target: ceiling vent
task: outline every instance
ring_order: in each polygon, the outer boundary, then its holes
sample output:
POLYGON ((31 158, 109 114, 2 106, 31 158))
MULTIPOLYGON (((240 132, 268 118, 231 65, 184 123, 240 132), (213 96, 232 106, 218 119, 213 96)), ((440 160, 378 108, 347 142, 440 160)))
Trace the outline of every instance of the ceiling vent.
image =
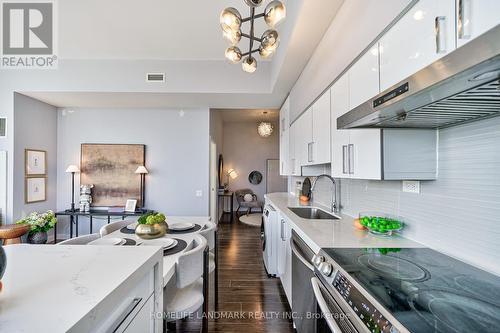
POLYGON ((147 73, 146 78, 146 82, 155 82, 164 83, 165 81, 165 73, 147 73))

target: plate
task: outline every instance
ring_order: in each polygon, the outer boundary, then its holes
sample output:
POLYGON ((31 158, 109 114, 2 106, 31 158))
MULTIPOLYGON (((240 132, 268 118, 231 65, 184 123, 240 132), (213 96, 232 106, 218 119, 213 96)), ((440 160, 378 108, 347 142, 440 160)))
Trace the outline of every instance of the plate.
POLYGON ((126 226, 126 229, 130 230, 134 230, 134 232, 137 226, 137 223, 133 223, 131 224, 126 226))
POLYGON ((170 231, 171 230, 178 231, 183 231, 193 229, 195 226, 195 224, 191 223, 183 222, 179 222, 181 223, 176 223, 172 225, 169 226, 170 231))
POLYGON ((94 241, 89 244, 94 245, 110 245, 115 246, 122 245, 126 243, 126 240, 122 238, 104 237, 106 238, 101 238, 94 241))
POLYGON ((177 240, 169 238, 164 238, 162 239, 151 240, 145 241, 141 244, 143 245, 150 246, 161 246, 163 249, 164 250, 170 249, 176 246, 178 242, 177 241, 177 240))

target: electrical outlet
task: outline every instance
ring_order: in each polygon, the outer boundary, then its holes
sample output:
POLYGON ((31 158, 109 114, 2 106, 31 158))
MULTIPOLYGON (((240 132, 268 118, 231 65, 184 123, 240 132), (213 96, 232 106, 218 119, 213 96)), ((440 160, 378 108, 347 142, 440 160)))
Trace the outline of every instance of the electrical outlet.
POLYGON ((402 184, 402 188, 403 192, 420 194, 420 181, 403 181, 402 184))
POLYGON ((196 197, 202 197, 202 190, 197 190, 195 193, 196 197))

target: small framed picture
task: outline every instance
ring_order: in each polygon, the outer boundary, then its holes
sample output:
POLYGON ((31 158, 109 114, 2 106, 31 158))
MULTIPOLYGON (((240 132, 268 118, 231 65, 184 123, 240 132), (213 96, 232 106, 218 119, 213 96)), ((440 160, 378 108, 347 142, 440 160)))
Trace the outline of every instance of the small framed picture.
POLYGON ((30 204, 28 203, 33 203, 46 201, 46 184, 47 178, 43 177, 35 177, 31 178, 25 178, 25 203, 30 204))
POLYGON ((25 169, 26 177, 42 176, 46 176, 47 172, 47 168, 46 151, 29 149, 25 149, 25 169))
POLYGON ((135 212, 136 210, 137 202, 138 201, 134 199, 130 199, 126 201, 125 212, 135 212))

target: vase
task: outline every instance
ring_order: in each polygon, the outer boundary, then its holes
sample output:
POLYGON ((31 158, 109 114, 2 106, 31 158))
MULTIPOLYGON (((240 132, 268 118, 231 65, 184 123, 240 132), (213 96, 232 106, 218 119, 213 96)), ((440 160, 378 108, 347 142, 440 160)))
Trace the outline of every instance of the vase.
POLYGON ((34 232, 28 234, 28 238, 27 239, 28 243, 33 244, 46 244, 48 239, 48 237, 47 232, 34 232))
POLYGON ((151 225, 143 224, 138 224, 135 230, 136 235, 141 238, 144 239, 153 239, 162 237, 166 234, 168 230, 168 226, 166 222, 162 222, 164 223, 159 223, 151 225))

